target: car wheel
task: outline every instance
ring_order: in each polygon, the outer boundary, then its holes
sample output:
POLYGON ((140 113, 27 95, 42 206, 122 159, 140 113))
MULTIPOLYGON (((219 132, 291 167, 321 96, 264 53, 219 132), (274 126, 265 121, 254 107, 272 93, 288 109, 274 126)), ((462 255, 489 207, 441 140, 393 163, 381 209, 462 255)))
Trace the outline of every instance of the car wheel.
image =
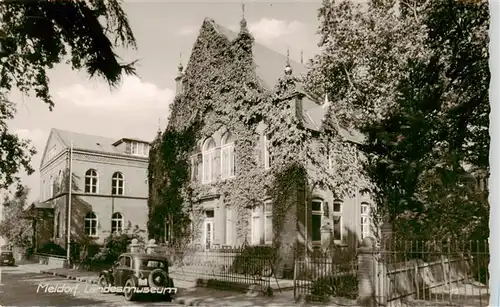
POLYGON ((172 298, 171 294, 164 294, 163 300, 166 302, 172 302, 172 298))
POLYGON ((135 283, 131 278, 126 281, 124 289, 124 296, 127 301, 132 301, 136 298, 135 287, 135 283))
POLYGON ((99 286, 103 288, 107 287, 111 286, 110 285, 105 276, 103 275, 101 275, 98 282, 99 286))

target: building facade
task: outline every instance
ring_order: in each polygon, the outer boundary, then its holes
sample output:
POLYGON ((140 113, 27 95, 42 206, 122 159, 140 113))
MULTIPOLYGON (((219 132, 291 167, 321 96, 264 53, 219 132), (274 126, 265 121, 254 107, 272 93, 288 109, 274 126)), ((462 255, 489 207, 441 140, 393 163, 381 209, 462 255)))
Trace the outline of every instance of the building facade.
MULTIPOLYGON (((238 112, 229 112, 218 118, 207 110, 205 123, 211 122, 219 128, 213 130, 205 129, 190 152, 191 180, 187 185, 192 194, 197 194, 184 205, 202 209, 197 213, 191 212, 192 241, 207 248, 218 246, 238 246, 245 243, 253 245, 271 245, 276 240, 273 209, 274 203, 264 190, 260 195, 256 195, 258 204, 241 210, 233 201, 242 195, 228 195, 235 191, 224 191, 223 186, 231 186, 232 182, 248 184, 237 179, 243 175, 237 162, 242 159, 243 152, 238 152, 239 135, 237 131, 233 130, 238 112)), ((372 205, 368 196, 355 189, 354 196, 339 196, 331 190, 312 187, 310 194, 297 196, 294 201, 297 205, 291 206, 284 218, 279 240, 280 244, 291 246, 298 241, 313 246, 320 246, 327 236, 340 245, 356 245, 357 241, 372 234, 373 226, 370 216, 372 205)), ((199 59, 196 55, 229 53, 238 48, 237 43, 245 38, 242 34, 246 29, 246 21, 242 20, 240 33, 235 33, 209 19, 205 19, 185 72, 181 65, 177 79, 177 100, 174 104, 170 125, 184 124, 187 120, 186 112, 176 110, 188 106, 194 113, 201 101, 189 101, 191 93, 185 93, 185 88, 197 88, 189 78, 210 79, 217 80, 217 72, 208 72, 204 76, 204 70, 200 69, 201 61, 217 61, 210 59, 199 59), (227 44, 227 51, 216 50, 218 44, 227 44), (217 41, 213 47, 210 40, 217 41), (204 35, 211 36, 209 40, 204 35)), ((253 66, 251 73, 255 75, 263 91, 272 91, 280 77, 293 75, 303 75, 308 71, 304 65, 290 60, 288 56, 283 55, 255 42, 251 51, 253 66)), ((301 123, 318 141, 312 141, 311 145, 321 151, 321 127, 328 109, 323 100, 319 100, 303 90, 298 90, 286 99, 286 108, 282 110, 300 119, 301 123)), ((255 159, 256 170, 251 170, 265 178, 273 166, 273 150, 265 121, 261 121, 252 132, 256 136, 255 149, 243 159, 255 159)), ((354 134, 339 127, 339 133, 352 141, 357 138, 354 134)), ((327 153, 324 162, 329 164, 333 172, 334 166, 330 162, 336 158, 327 153)), ((167 223, 161 233, 168 233, 172 226, 167 223)), ((155 189, 150 187, 150 193, 155 193, 155 189)), ((206 91, 202 87, 198 91, 206 91)), ((313 172, 309 174, 314 179, 313 172)), ((219 67, 226 67, 224 63, 219 67)))
POLYGON ((66 247, 68 227, 71 227, 71 241, 80 242, 84 240, 90 240, 98 244, 102 244, 105 237, 114 232, 130 232, 135 229, 146 230, 147 220, 147 172, 149 149, 149 143, 144 141, 124 138, 119 140, 103 137, 52 129, 47 141, 40 167, 40 203, 49 204, 53 211, 53 240, 61 245, 66 247), (68 224, 68 211, 72 222, 68 224), (71 197, 69 192, 71 188, 71 197))

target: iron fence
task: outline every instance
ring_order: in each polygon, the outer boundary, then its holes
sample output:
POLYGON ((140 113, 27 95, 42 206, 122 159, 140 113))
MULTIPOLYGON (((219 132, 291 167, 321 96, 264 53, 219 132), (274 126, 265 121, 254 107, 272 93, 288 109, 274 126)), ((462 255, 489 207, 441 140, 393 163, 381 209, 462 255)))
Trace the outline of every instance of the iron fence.
POLYGON ((172 247, 164 246, 157 249, 158 252, 166 254, 171 263, 170 274, 176 279, 206 284, 210 284, 214 286, 223 287, 248 289, 249 286, 254 286, 255 290, 267 293, 270 291, 272 279, 275 278, 275 266, 276 252, 272 248, 265 246, 244 246, 238 247, 228 247, 224 246, 207 249, 200 246, 181 247, 172 247))
POLYGON ((396 302, 411 302, 418 305, 438 305, 445 304, 449 306, 487 306, 489 301, 489 290, 488 286, 489 278, 488 268, 489 260, 489 246, 487 241, 470 241, 466 242, 448 241, 418 241, 410 242, 400 241, 391 243, 391 249, 382 249, 376 262, 376 292, 379 302, 385 303, 396 302))
POLYGON ((349 250, 336 249, 324 251, 317 250, 306 255, 296 255, 295 259, 294 274, 294 294, 295 300, 318 301, 326 301, 331 297, 340 297, 350 299, 355 299, 357 295, 357 263, 356 254, 349 250))

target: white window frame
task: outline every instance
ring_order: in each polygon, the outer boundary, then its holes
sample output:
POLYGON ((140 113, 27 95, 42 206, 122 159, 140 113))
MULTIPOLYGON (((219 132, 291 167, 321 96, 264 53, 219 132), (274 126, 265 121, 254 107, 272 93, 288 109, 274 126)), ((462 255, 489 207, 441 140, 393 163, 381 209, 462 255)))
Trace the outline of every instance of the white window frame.
POLYGON ((88 169, 85 173, 84 191, 88 194, 98 194, 99 192, 99 173, 94 169, 88 169), (91 179, 89 185, 87 185, 87 179, 91 179), (92 192, 93 188, 94 186, 95 188, 95 192, 92 192), (87 186, 89 186, 89 190, 87 192, 87 186), (92 173, 93 171, 95 174, 94 176, 92 173))
POLYGON ((112 176, 112 185, 111 194, 114 195, 124 195, 125 187, 125 183, 123 174, 120 172, 114 172, 112 176), (113 188, 115 191, 115 193, 113 193, 113 188), (120 184, 121 182, 121 186, 120 188, 120 184))
POLYGON ((269 136, 268 134, 264 134, 263 138, 264 142, 264 169, 270 169, 272 163, 271 158, 270 147, 269 136))
POLYGON ((139 142, 137 142, 133 141, 132 143, 131 141, 131 154, 134 155, 139 155, 139 142))
POLYGON ((341 200, 337 199, 333 201, 332 208, 333 223, 332 225, 333 237, 335 241, 342 241, 343 235, 343 213, 342 215, 343 209, 343 203, 341 200), (335 218, 337 218, 337 216, 340 220, 340 223, 339 221, 340 227, 340 239, 335 239, 335 218), (339 211, 335 211, 335 204, 339 204, 340 205, 340 209, 339 211))
POLYGON ((263 225, 264 233, 264 240, 265 244, 272 244, 273 242, 274 237, 273 228, 273 214, 272 216, 273 210, 273 205, 271 200, 268 200, 264 202, 263 215, 263 219, 264 227, 263 225), (270 230, 271 228, 270 240, 268 240, 268 236, 266 224, 268 220, 268 217, 272 218, 271 219, 271 225, 270 230), (270 206, 270 210, 268 212, 268 206, 270 206))
POLYGON ((116 212, 112 214, 111 221, 111 233, 119 232, 123 232, 124 228, 124 221, 123 214, 119 212, 116 212), (114 223, 119 226, 116 226, 114 228, 114 223))
POLYGON ((370 206, 367 202, 362 202, 360 207, 361 213, 360 211, 361 221, 360 219, 361 225, 360 224, 361 230, 361 238, 362 240, 366 237, 370 236, 371 230, 370 231, 371 224, 370 213, 370 206))
POLYGON ((205 217, 203 223, 203 244, 204 248, 206 248, 210 249, 214 246, 215 232, 215 210, 213 209, 209 209, 205 210, 205 217), (207 237, 207 225, 210 224, 210 244, 208 247, 206 243, 207 237), (208 217, 207 211, 213 211, 214 214, 213 217, 208 217))
POLYGON ((223 138, 223 142, 221 148, 221 178, 224 179, 235 178, 235 155, 234 148, 235 150, 234 141, 230 138, 232 138, 232 134, 228 131, 223 138))
POLYGON ((225 244, 231 246, 235 245, 236 227, 235 209, 231 206, 226 205, 226 231, 225 244))
POLYGON ((84 219, 84 231, 87 236, 92 237, 98 237, 98 229, 99 225, 97 213, 96 215, 95 212, 92 211, 87 214, 84 219), (92 227, 92 221, 95 221, 95 231, 92 231, 94 227, 92 227), (91 226, 89 227, 87 227, 87 221, 89 221, 91 226), (92 215, 93 213, 94 217, 88 217, 92 215))
MULTIPOLYGON (((321 229, 323 224, 324 208, 325 203, 322 199, 316 198, 311 201, 311 215, 314 216, 320 216, 320 226, 319 224, 320 232, 320 239, 318 240, 312 240, 312 242, 315 243, 320 243, 321 241, 321 229), (320 210, 313 210, 313 208, 312 204, 316 202, 316 203, 320 203, 320 210)), ((311 239, 312 239, 312 234, 314 231, 315 230, 311 229, 311 239)), ((312 226, 312 217, 311 219, 311 227, 312 229, 313 224, 312 226)))
POLYGON ((261 206, 257 206, 253 208, 252 207, 251 222, 251 244, 254 245, 259 245, 261 244, 262 230, 262 214, 261 212, 262 208, 261 206), (254 219, 258 218, 258 229, 255 229, 254 219))
POLYGON ((202 183, 205 184, 211 183, 213 181, 214 163, 216 146, 215 142, 212 138, 208 138, 205 142, 203 149, 202 158, 202 183), (215 145, 211 148, 207 149, 207 148, 211 142, 215 145))
POLYGON ((273 243, 274 236, 273 227, 272 204, 272 200, 267 200, 261 205, 256 206, 252 210, 250 226, 251 224, 251 245, 259 245, 263 244, 267 245, 273 243), (271 219, 271 236, 269 241, 268 236, 266 225, 267 219, 269 216, 271 219), (255 229, 254 219, 258 218, 258 229, 255 229), (266 212, 266 210, 269 205, 271 206, 271 210, 266 212))

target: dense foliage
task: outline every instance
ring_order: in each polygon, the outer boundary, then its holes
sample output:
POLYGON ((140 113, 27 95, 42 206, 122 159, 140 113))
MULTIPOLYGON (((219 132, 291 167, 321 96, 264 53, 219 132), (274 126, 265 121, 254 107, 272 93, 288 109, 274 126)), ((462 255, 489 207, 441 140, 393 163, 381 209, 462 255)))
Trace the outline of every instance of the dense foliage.
POLYGON ((369 2, 368 6, 357 5, 349 1, 332 2, 325 1, 320 12, 321 53, 313 61, 308 84, 313 90, 319 84, 326 84, 326 91, 332 99, 332 112, 345 124, 361 129, 367 135, 367 143, 362 147, 366 157, 364 168, 374 185, 372 194, 377 205, 379 220, 388 218, 405 238, 431 239, 440 236, 473 239, 484 239, 488 237, 488 222, 489 208, 486 192, 475 190, 473 171, 480 170, 488 177, 489 166, 488 161, 489 142, 488 127, 489 104, 488 97, 489 76, 488 61, 488 1, 464 1, 442 0, 425 2, 415 0, 401 1, 379 0, 369 2))
POLYGON ((36 97, 48 104, 50 111, 55 106, 49 90, 49 79, 46 73, 56 65, 65 61, 74 69, 84 70, 91 76, 101 76, 113 86, 119 83, 123 74, 135 74, 133 63, 120 63, 115 51, 117 47, 135 47, 135 39, 129 25, 120 0, 91 0, 86 1, 40 1, 35 3, 19 1, 0 6, 0 19, 2 23, 2 45, 5 50, 1 55, 0 70, 0 188, 6 188, 19 179, 16 175, 23 169, 30 175, 33 171, 30 162, 35 151, 26 140, 22 140, 15 134, 8 131, 7 121, 15 117, 16 103, 9 100, 9 94, 16 89, 26 95, 34 93, 36 97))
POLYGON ((20 247, 27 247, 31 244, 33 233, 31 213, 27 212, 27 200, 29 192, 29 188, 25 186, 19 185, 15 193, 11 196, 6 198, 3 203, 3 218, 0 222, 0 236, 6 239, 9 244, 20 247))
POLYGON ((62 256, 66 256, 67 252, 66 249, 65 249, 58 244, 53 241, 49 241, 42 246, 42 247, 37 250, 38 253, 50 255, 62 256))
MULTIPOLYGON (((331 187, 338 196, 353 191, 352 182, 358 182, 358 171, 354 163, 353 147, 341 142, 330 142, 339 135, 332 132, 333 137, 322 139, 319 132, 315 132, 305 127, 301 116, 297 116, 292 105, 296 97, 305 97, 300 78, 284 72, 273 90, 266 88, 256 76, 252 54, 253 40, 243 19, 237 38, 231 41, 218 31, 217 25, 210 20, 205 20, 192 52, 183 80, 183 92, 175 98, 166 131, 160 134, 152 147, 149 173, 150 193, 150 215, 149 234, 157 239, 162 236, 162 226, 168 214, 174 215, 174 241, 187 234, 181 221, 193 221, 192 231, 201 231, 200 218, 202 213, 201 200, 206 197, 218 197, 235 209, 237 216, 237 237, 241 240, 248 237, 250 209, 261 204, 266 197, 273 199, 273 211, 274 243, 280 245, 280 233, 284 216, 290 205, 304 205, 303 192, 305 188, 311 190, 315 187, 331 187), (219 177, 210 184, 203 184, 191 175, 192 165, 201 164, 201 143, 208 137, 219 131, 229 131, 235 138, 236 171, 233 179, 223 180, 219 177), (315 142, 323 143, 323 148, 349 154, 336 156, 334 170, 328 168, 327 150, 319 150, 315 142), (270 145, 271 169, 265 170, 264 163, 263 134, 267 134, 270 145)), ((199 233, 192 233, 192 237, 198 237, 199 233)))
POLYGON ((118 260, 119 255, 123 253, 127 252, 129 246, 133 239, 137 239, 139 242, 143 243, 143 239, 138 232, 134 232, 130 233, 114 233, 105 238, 103 248, 97 254, 92 257, 92 264, 97 265, 111 265, 118 260))

